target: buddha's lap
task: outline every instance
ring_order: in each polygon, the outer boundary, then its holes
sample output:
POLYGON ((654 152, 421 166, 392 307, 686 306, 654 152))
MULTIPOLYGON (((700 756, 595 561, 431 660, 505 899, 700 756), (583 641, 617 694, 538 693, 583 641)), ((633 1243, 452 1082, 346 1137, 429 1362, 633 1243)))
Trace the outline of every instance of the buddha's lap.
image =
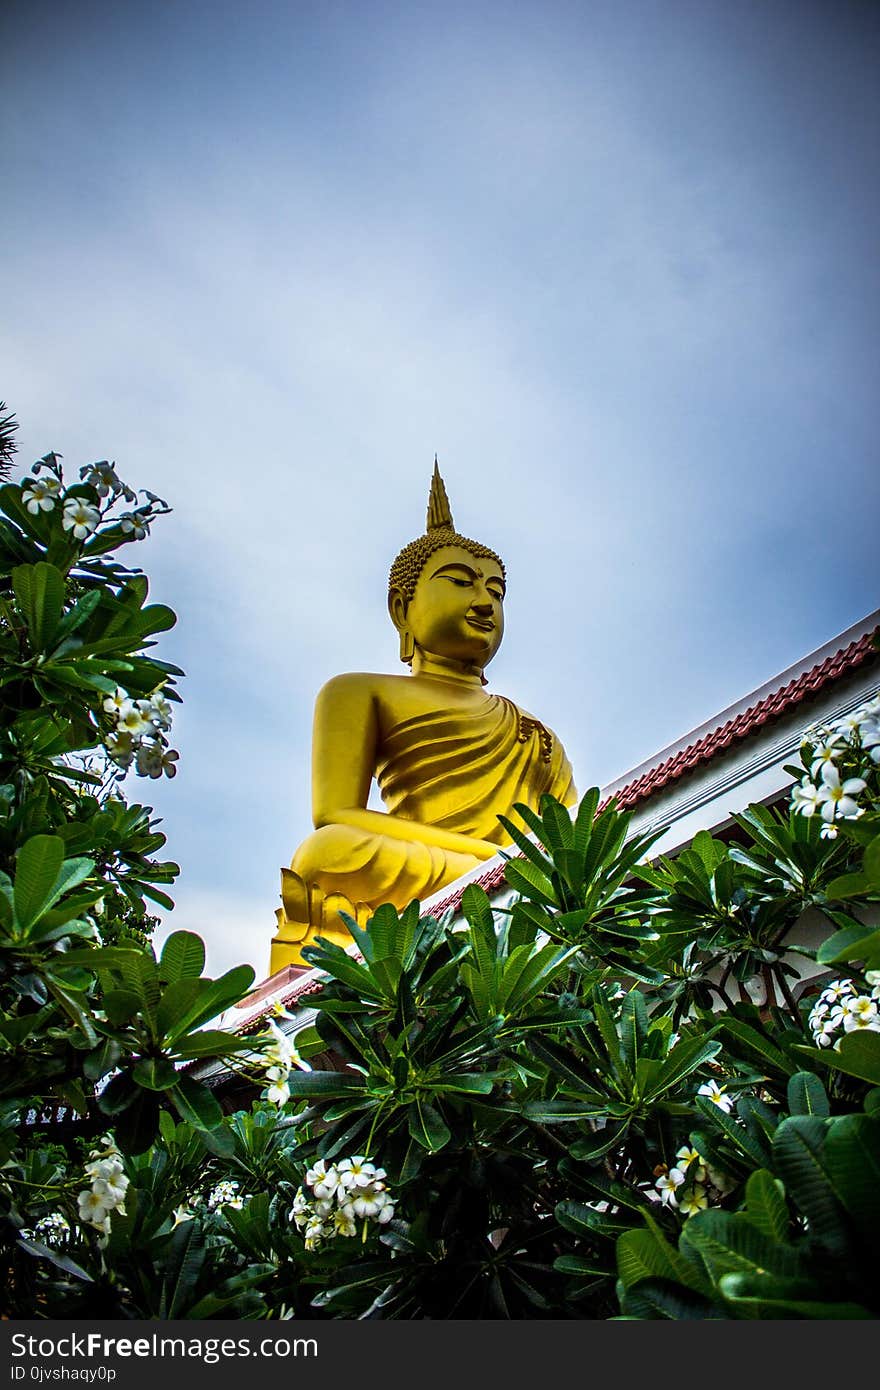
POLYGON ((418 840, 403 840, 340 824, 330 824, 317 829, 296 850, 290 866, 307 884, 316 885, 325 893, 342 893, 354 903, 363 902, 375 905, 386 900, 402 907, 414 899, 427 897, 477 866, 480 861, 476 857, 427 845, 418 840))

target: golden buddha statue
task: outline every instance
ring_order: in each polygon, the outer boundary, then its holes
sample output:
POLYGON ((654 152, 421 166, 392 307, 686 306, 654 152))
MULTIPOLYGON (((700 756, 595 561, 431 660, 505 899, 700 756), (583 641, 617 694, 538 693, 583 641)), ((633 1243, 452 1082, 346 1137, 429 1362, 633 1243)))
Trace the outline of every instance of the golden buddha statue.
POLYGON ((510 840, 497 818, 519 801, 537 809, 542 794, 551 793, 567 806, 577 800, 571 768, 560 741, 546 726, 503 696, 487 693, 484 670, 501 646, 506 568, 490 548, 455 532, 446 492, 435 458, 425 533, 402 549, 389 571, 388 609, 400 638, 400 658, 412 668, 408 675, 352 673, 335 676, 318 693, 314 716, 312 778, 314 832, 297 848, 289 870, 282 870, 282 904, 271 952, 270 972, 302 962, 301 949, 320 935, 346 946, 352 938, 338 912, 345 910, 361 925, 383 901, 402 908, 414 899, 425 899, 495 855, 510 840), (372 778, 376 777, 387 812, 367 809, 372 778))

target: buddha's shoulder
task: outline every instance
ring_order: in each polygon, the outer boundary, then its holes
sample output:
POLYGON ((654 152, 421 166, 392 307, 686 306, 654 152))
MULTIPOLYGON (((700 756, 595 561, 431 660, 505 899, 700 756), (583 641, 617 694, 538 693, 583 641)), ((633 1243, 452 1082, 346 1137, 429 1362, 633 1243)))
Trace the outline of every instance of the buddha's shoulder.
POLYGON ((386 673, 356 672, 347 672, 333 676, 321 688, 318 695, 318 700, 325 701, 356 699, 360 697, 371 697, 395 690, 405 688, 412 682, 408 675, 393 675, 386 673))

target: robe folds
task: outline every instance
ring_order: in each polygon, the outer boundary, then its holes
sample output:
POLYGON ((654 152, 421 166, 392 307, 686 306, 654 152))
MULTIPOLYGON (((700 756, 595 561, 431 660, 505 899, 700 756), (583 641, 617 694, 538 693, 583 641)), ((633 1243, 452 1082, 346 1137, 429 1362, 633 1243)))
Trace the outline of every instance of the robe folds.
POLYGON ((504 696, 488 695, 476 707, 439 709, 402 720, 383 737, 376 775, 387 813, 414 822, 412 841, 340 824, 325 825, 310 835, 296 851, 290 869, 326 894, 342 894, 353 903, 375 906, 388 901, 401 909, 414 899, 424 900, 481 863, 476 857, 423 843, 418 837, 418 825, 439 827, 503 846, 510 841, 496 816, 510 813, 516 801, 538 810, 541 794, 549 793, 568 806, 576 799, 570 763, 556 735, 504 696))

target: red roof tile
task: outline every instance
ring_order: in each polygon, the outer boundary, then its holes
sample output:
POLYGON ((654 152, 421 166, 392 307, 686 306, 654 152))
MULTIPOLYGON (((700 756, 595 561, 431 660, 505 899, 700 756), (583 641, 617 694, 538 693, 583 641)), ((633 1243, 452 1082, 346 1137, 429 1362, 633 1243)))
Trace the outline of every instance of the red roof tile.
POLYGON ((615 794, 619 809, 628 809, 648 799, 687 773, 708 762, 729 748, 734 742, 744 739, 769 722, 782 716, 843 675, 848 674, 879 653, 871 640, 880 629, 867 633, 732 719, 629 783, 615 794))

